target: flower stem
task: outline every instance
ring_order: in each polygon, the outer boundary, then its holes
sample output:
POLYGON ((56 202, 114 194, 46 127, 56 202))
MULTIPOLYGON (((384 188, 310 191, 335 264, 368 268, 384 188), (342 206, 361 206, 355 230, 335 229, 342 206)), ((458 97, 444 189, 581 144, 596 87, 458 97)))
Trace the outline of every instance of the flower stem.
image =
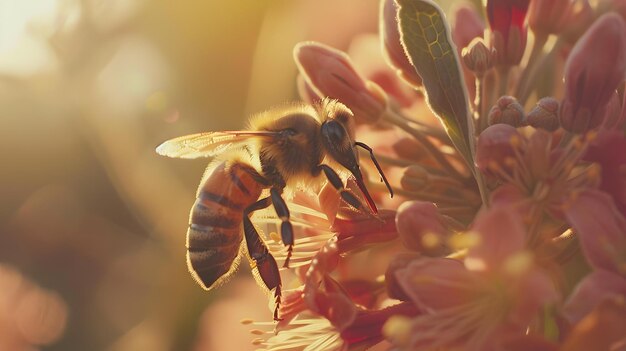
POLYGON ((540 56, 547 41, 548 37, 545 35, 539 35, 535 33, 535 40, 533 46, 527 65, 523 70, 518 81, 515 96, 523 107, 530 93, 529 88, 534 81, 539 65, 537 65, 540 56))
POLYGON ((391 111, 388 111, 384 114, 383 119, 399 127, 419 141, 436 161, 451 175, 462 179, 466 178, 459 171, 455 169, 445 156, 426 136, 419 131, 413 128, 402 118, 391 111))
POLYGON ((510 73, 510 66, 500 66, 497 68, 498 76, 498 95, 496 99, 507 94, 508 90, 508 86, 510 73))
POLYGON ((476 93, 474 101, 474 113, 475 129, 474 133, 476 137, 478 135, 484 130, 482 118, 486 119, 486 115, 482 113, 483 108, 484 98, 484 76, 477 76, 475 80, 476 93))

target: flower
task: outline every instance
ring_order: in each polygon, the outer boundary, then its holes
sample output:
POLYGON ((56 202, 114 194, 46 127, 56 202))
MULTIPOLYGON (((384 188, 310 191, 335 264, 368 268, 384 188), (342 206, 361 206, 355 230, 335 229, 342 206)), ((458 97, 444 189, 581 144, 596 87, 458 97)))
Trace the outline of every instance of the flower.
POLYGON ((521 219, 505 209, 493 209, 480 214, 471 232, 477 236, 477 245, 470 247, 465 263, 445 258, 416 258, 405 268, 395 271, 399 284, 414 303, 425 312, 410 321, 411 335, 405 340, 396 340, 396 345, 402 349, 419 350, 446 349, 461 346, 466 350, 483 350, 490 345, 494 345, 509 333, 519 333, 525 330, 542 307, 557 300, 558 295, 549 277, 543 272, 533 266, 524 250, 525 231, 521 219))
MULTIPOLYGON (((618 91, 625 78, 626 25, 620 16, 606 11, 617 8, 613 2, 488 0, 485 7, 490 29, 484 39, 484 25, 473 7, 458 6, 451 34, 442 12, 432 0, 380 1, 379 38, 370 34, 356 36, 346 53, 319 43, 299 43, 293 51, 299 71, 298 92, 308 103, 333 96, 353 110, 356 120, 353 137, 370 145, 377 156, 365 151, 362 155, 364 182, 381 211, 376 214, 345 205, 332 185, 296 193, 288 202, 296 236, 292 260, 293 274, 284 271, 284 290, 279 321, 272 332, 255 330, 256 344, 268 350, 299 349, 363 350, 378 344, 401 350, 517 350, 574 351, 604 336, 603 345, 621 345, 610 321, 621 321, 626 285, 626 162, 624 126, 626 119, 626 101, 618 91), (412 63, 417 58, 430 63, 436 72, 424 84, 412 63), (436 117, 425 102, 424 96, 435 96, 442 107, 436 117), (374 175, 384 172, 396 197, 389 201, 386 188, 374 175), (527 14, 529 27, 534 33, 533 45, 526 50, 527 14), (374 47, 381 46, 389 67, 385 67, 374 47)), ((288 255, 277 233, 271 232, 265 243, 279 261, 288 255)), ((345 189, 359 195, 353 180, 348 176, 345 189)), ((276 225, 273 213, 261 219, 264 224, 276 225)), ((419 66, 424 78, 431 73, 419 66)))

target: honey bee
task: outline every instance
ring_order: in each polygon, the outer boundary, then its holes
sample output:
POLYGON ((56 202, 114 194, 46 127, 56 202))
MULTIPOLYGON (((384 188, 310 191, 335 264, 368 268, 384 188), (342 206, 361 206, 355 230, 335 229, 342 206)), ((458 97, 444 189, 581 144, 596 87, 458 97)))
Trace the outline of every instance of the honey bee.
POLYGON ((278 311, 281 299, 281 280, 278 265, 249 218, 253 212, 273 205, 281 224, 280 233, 283 244, 289 248, 284 267, 288 267, 294 243, 294 237, 289 208, 282 196, 284 190, 323 181, 322 173, 345 202, 359 211, 366 211, 359 198, 344 187, 342 179, 330 165, 347 169, 353 176, 368 205, 369 211, 375 215, 377 208, 365 185, 358 161, 357 145, 368 151, 392 197, 393 193, 370 147, 363 143, 354 141, 354 127, 353 114, 346 106, 335 100, 325 99, 314 105, 296 104, 272 110, 252 118, 249 130, 199 133, 171 139, 156 148, 157 153, 165 156, 189 159, 209 157, 222 161, 211 163, 200 184, 195 202, 191 210, 187 238, 187 264, 192 277, 207 291, 224 283, 237 269, 242 255, 247 255, 259 284, 274 292, 275 304, 274 319, 279 320, 278 311), (245 236, 245 249, 241 242, 245 236))

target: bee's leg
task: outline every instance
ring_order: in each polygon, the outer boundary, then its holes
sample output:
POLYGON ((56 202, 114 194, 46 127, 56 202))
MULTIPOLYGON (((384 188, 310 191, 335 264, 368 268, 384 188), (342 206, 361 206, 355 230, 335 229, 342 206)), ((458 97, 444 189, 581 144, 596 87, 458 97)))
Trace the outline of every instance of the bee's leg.
POLYGON ((294 242, 293 226, 289 220, 290 216, 289 210, 284 200, 281 195, 282 193, 282 188, 273 187, 270 191, 272 202, 278 216, 282 221, 280 230, 283 243, 286 246, 288 246, 288 251, 286 259, 283 266, 284 268, 288 268, 290 259, 292 255, 292 253, 294 242))
POLYGON ((333 187, 338 191, 341 198, 347 203, 359 211, 367 213, 364 209, 364 207, 362 203, 355 194, 346 189, 341 179, 337 173, 329 166, 321 163, 318 167, 319 171, 323 171, 328 180, 333 187))
POLYGON ((369 152, 370 156, 371 159, 377 169, 382 181, 384 182, 390 194, 390 197, 393 198, 393 190, 385 176, 385 175, 374 155, 372 148, 365 144, 365 143, 356 141, 354 145, 361 147, 367 151, 369 152))
POLYGON ((268 290, 276 289, 274 294, 276 306, 274 312, 274 320, 279 320, 278 313, 281 301, 281 279, 277 263, 272 255, 267 248, 256 229, 248 216, 254 211, 268 207, 272 202, 270 197, 266 197, 247 207, 244 211, 243 222, 247 248, 251 259, 254 261, 260 277, 268 290))

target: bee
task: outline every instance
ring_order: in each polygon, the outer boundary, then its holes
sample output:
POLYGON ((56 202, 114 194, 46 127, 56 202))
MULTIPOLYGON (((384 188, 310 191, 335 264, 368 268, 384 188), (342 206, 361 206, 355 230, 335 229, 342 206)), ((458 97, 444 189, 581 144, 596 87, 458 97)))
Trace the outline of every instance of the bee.
POLYGON ((257 281, 270 292, 274 291, 275 304, 274 319, 279 320, 278 311, 281 299, 281 279, 277 263, 249 218, 253 212, 273 205, 280 222, 280 233, 283 244, 288 247, 284 268, 288 267, 294 243, 294 236, 289 209, 282 195, 285 189, 292 189, 322 182, 324 178, 338 191, 341 199, 358 211, 365 211, 364 205, 356 195, 345 188, 342 180, 333 167, 343 167, 352 174, 373 215, 377 214, 377 208, 365 185, 358 161, 357 146, 367 150, 381 177, 393 197, 393 192, 370 147, 363 143, 354 141, 354 116, 346 106, 335 100, 325 99, 314 105, 296 104, 274 109, 251 118, 249 130, 198 133, 171 139, 156 148, 157 153, 164 156, 189 159, 204 157, 213 158, 222 162, 211 162, 200 184, 195 202, 191 210, 187 238, 187 265, 192 276, 204 290, 210 290, 224 283, 236 270, 243 255, 248 257, 257 281), (245 249, 242 243, 245 236, 245 249))

